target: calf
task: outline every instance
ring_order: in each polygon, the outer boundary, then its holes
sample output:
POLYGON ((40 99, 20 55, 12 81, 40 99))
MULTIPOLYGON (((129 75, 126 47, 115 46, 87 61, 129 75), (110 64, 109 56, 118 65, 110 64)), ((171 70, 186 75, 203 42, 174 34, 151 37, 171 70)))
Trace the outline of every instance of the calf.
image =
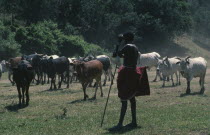
POLYGON ((54 89, 57 89, 56 86, 55 82, 56 78, 56 74, 60 75, 61 77, 61 79, 59 83, 59 87, 57 88, 61 88, 61 85, 64 78, 64 72, 66 72, 67 76, 67 88, 69 88, 69 64, 70 66, 69 62, 68 58, 67 58, 63 56, 56 59, 53 59, 51 56, 49 60, 48 58, 47 69, 47 73, 49 78, 51 78, 51 84, 50 89, 52 89, 52 85, 54 84, 54 89))
POLYGON ((103 93, 101 83, 101 77, 103 68, 103 64, 99 61, 97 60, 93 60, 91 61, 86 62, 76 61, 73 63, 76 71, 77 72, 77 76, 82 85, 84 94, 84 99, 85 101, 87 97, 88 99, 88 95, 86 93, 86 89, 89 83, 91 83, 94 78, 96 81, 96 85, 95 94, 93 98, 94 99, 96 99, 96 95, 98 87, 99 84, 101 91, 101 96, 103 96, 103 93))
POLYGON ((13 72, 13 79, 16 84, 18 92, 19 100, 19 107, 20 105, 25 103, 25 97, 24 97, 26 94, 26 105, 29 105, 29 88, 30 84, 34 77, 34 71, 31 64, 27 61, 26 60, 22 60, 18 65, 19 66, 15 67, 12 68, 13 72), (22 89, 22 94, 21 91, 21 87, 22 89), (22 103, 21 101, 22 99, 22 103))

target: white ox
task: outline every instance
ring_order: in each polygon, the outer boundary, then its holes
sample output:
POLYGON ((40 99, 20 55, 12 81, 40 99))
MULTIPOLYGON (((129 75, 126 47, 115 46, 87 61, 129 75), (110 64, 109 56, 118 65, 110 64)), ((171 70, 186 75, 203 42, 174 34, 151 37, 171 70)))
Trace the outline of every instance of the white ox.
POLYGON ((181 61, 176 63, 179 64, 181 68, 181 73, 184 78, 186 78, 187 82, 187 87, 186 94, 190 94, 191 90, 190 89, 190 82, 193 78, 198 77, 200 77, 199 83, 201 88, 200 93, 201 94, 203 94, 205 90, 204 84, 205 82, 205 78, 207 67, 207 61, 202 57, 190 58, 189 56, 185 58, 180 59, 182 58, 176 58, 180 60, 181 61))

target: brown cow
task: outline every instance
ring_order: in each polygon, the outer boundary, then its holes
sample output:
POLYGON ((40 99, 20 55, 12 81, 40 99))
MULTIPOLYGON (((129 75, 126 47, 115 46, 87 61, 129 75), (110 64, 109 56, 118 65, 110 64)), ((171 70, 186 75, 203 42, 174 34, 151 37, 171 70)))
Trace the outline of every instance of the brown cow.
POLYGON ((93 99, 96 99, 96 95, 98 87, 99 84, 101 91, 101 96, 102 98, 103 94, 101 83, 101 78, 103 67, 102 63, 100 61, 96 60, 91 60, 93 61, 84 62, 78 61, 76 61, 72 64, 74 64, 74 67, 77 73, 77 76, 82 85, 84 94, 84 99, 85 101, 87 97, 88 99, 88 95, 86 93, 86 89, 89 83, 94 79, 96 80, 96 86, 95 93, 93 99))

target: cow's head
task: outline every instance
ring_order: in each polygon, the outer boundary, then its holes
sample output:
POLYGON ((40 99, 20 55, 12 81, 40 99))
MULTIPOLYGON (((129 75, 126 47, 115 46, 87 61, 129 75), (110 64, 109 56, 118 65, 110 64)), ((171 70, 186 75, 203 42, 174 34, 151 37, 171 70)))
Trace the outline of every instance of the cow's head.
POLYGON ((186 67, 188 67, 190 63, 189 60, 190 56, 185 57, 187 58, 181 58, 177 57, 176 59, 181 60, 175 64, 180 65, 181 69, 181 73, 182 72, 186 69, 188 68, 186 67))
POLYGON ((158 58, 155 58, 158 60, 157 64, 158 66, 157 65, 157 70, 161 70, 160 71, 164 70, 169 67, 169 64, 167 63, 168 59, 168 57, 163 58, 162 60, 158 58))
POLYGON ((77 74, 77 75, 81 75, 81 74, 83 71, 84 66, 85 62, 77 60, 75 61, 73 61, 73 67, 75 72, 76 70, 77 74))

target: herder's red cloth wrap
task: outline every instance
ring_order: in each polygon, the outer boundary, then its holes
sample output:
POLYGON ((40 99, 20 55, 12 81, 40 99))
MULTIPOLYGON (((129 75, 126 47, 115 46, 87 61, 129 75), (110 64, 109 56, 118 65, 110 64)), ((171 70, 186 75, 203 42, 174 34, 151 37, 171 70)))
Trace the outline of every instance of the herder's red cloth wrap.
POLYGON ((118 71, 117 83, 118 93, 118 97, 122 100, 128 100, 134 97, 135 96, 139 96, 150 95, 150 90, 148 78, 147 74, 146 67, 142 67, 132 68, 121 66, 118 71))

